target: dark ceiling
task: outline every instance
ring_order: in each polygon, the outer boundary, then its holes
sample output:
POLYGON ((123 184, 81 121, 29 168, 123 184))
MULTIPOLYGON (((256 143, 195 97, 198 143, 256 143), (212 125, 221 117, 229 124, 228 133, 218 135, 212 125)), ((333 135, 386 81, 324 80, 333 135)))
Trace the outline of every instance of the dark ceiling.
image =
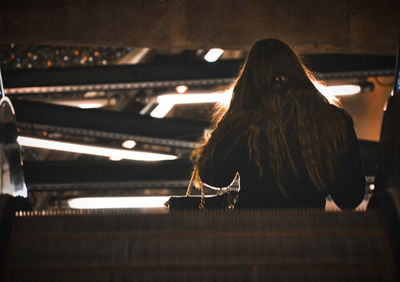
POLYGON ((277 0, 233 0, 229 1, 219 0, 194 1, 190 0, 139 0, 135 1, 123 0, 84 1, 78 0, 44 0, 40 1, 20 0, 6 0, 1 3, 0 14, 0 41, 4 43, 24 43, 74 45, 125 46, 164 48, 205 49, 215 47, 246 50, 253 41, 260 38, 271 37, 279 38, 294 46, 302 53, 352 53, 375 54, 394 54, 399 40, 400 22, 398 14, 400 10, 400 0, 338 0, 326 1, 304 0, 281 1, 277 0))

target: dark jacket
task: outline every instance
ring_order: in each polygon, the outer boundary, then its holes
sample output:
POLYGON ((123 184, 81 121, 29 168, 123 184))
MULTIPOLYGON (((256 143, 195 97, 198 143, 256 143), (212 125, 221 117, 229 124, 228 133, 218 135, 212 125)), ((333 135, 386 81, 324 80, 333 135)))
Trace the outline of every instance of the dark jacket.
POLYGON ((361 161, 358 141, 353 126, 352 119, 342 110, 335 107, 345 121, 347 128, 348 148, 346 153, 340 158, 336 173, 335 180, 328 183, 326 190, 321 190, 314 186, 309 177, 302 157, 299 142, 288 132, 287 137, 293 160, 297 169, 297 176, 283 163, 284 174, 282 178, 284 188, 287 192, 287 198, 283 194, 277 184, 272 170, 267 160, 268 156, 262 156, 263 162, 263 176, 260 178, 259 169, 255 163, 249 159, 249 149, 245 140, 237 146, 233 146, 236 137, 242 129, 236 128, 224 136, 223 140, 219 142, 215 151, 213 165, 205 163, 199 167, 200 176, 203 182, 215 187, 227 187, 233 180, 237 171, 240 175, 240 188, 238 208, 262 208, 305 207, 324 208, 326 197, 330 194, 335 203, 341 208, 355 208, 361 203, 365 193, 365 179, 361 169, 361 161))

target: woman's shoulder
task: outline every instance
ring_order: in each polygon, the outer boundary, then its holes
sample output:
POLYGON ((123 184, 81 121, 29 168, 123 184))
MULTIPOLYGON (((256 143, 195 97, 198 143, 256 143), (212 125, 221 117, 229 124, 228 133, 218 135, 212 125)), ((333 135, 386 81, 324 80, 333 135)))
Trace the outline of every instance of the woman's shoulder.
POLYGON ((329 104, 329 107, 331 111, 337 114, 337 116, 339 116, 345 121, 347 125, 353 126, 354 124, 353 119, 349 113, 345 110, 342 108, 335 105, 329 104))

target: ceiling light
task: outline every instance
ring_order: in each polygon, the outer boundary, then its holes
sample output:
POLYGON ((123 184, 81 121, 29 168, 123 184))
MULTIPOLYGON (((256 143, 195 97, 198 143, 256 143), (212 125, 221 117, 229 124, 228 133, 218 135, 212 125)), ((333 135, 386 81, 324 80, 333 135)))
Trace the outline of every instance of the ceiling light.
POLYGON ((181 94, 186 92, 188 90, 188 86, 184 85, 180 85, 176 87, 176 91, 181 94))
POLYGON ((133 140, 126 140, 122 143, 122 147, 129 149, 131 149, 136 146, 136 142, 133 140))
POLYGON ((357 94, 361 92, 361 86, 359 85, 342 85, 326 86, 318 83, 314 83, 315 87, 324 95, 332 95, 337 96, 352 95, 357 94))
POLYGON ((68 204, 70 208, 79 209, 102 209, 129 208, 156 208, 165 207, 164 203, 169 200, 169 196, 142 196, 138 197, 90 197, 76 198, 68 200, 68 204))
POLYGON ((177 156, 173 155, 149 152, 128 150, 86 145, 71 143, 57 141, 44 139, 21 136, 19 136, 17 140, 20 145, 23 146, 38 148, 53 150, 63 151, 76 153, 93 155, 102 156, 110 158, 116 158, 133 160, 144 161, 151 161, 172 160, 177 159, 177 156))
POLYGON ((96 108, 100 108, 104 106, 104 104, 96 103, 81 103, 83 104, 78 104, 78 107, 82 109, 89 109, 96 108))
POLYGON ((48 102, 55 104, 72 107, 78 107, 82 109, 100 108, 109 105, 113 105, 116 103, 114 99, 110 99, 101 98, 97 99, 91 99, 71 100, 53 100, 48 102))
POLYGON ((110 156, 109 159, 111 161, 120 161, 123 159, 119 156, 117 155, 115 156, 110 156))
MULTIPOLYGON (((174 105, 179 104, 211 103, 219 103, 228 106, 230 102, 232 95, 232 89, 224 92, 199 93, 181 94, 166 94, 158 96, 156 101, 159 105, 149 114, 153 117, 162 118, 171 110, 174 105)), ((317 82, 313 82, 316 88, 334 105, 337 101, 336 96, 353 95, 359 93, 361 90, 361 86, 357 85, 344 85, 326 86, 321 84, 317 82)))
POLYGON ((217 61, 222 54, 223 54, 224 50, 222 49, 217 48, 213 48, 208 51, 204 57, 204 59, 208 62, 213 62, 217 61))
POLYGON ((172 103, 173 104, 183 104, 206 103, 219 103, 227 105, 230 101, 231 97, 231 93, 227 92, 213 92, 209 93, 204 93, 178 94, 169 94, 161 95, 157 97, 157 103, 162 104, 172 103))
POLYGON ((162 118, 166 116, 168 112, 172 109, 175 104, 173 103, 162 103, 164 104, 159 104, 150 114, 152 117, 157 118, 162 118))
POLYGON ((225 105, 229 105, 232 95, 231 91, 226 91, 224 92, 198 93, 184 94, 169 94, 161 95, 157 97, 157 102, 159 105, 149 114, 153 117, 162 118, 171 110, 174 105, 179 104, 185 104, 208 103, 219 103, 225 105))

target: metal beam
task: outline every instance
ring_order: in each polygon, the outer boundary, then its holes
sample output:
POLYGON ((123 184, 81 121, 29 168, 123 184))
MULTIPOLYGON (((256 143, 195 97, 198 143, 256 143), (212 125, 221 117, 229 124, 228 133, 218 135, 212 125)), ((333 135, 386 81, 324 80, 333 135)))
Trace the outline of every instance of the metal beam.
MULTIPOLYGON (((96 67, 57 68, 34 70, 10 70, 3 73, 5 90, 8 95, 28 93, 47 93, 66 92, 135 89, 142 88, 154 88, 173 87, 180 84, 195 85, 228 85, 238 73, 243 60, 226 60, 214 63, 203 62, 199 63, 167 65, 154 65, 150 64, 96 67)), ((395 56, 359 55, 309 55, 304 57, 305 64, 313 71, 317 73, 319 78, 326 79, 355 78, 359 77, 364 78, 370 76, 390 76, 394 74, 395 64, 395 56)))
POLYGON ((131 139, 147 143, 160 145, 193 149, 195 144, 203 134, 204 129, 209 125, 207 123, 173 119, 158 119, 146 116, 101 110, 88 110, 51 104, 14 100, 13 103, 15 109, 17 124, 23 130, 30 130, 56 132, 64 134, 116 139, 122 140, 131 139))

